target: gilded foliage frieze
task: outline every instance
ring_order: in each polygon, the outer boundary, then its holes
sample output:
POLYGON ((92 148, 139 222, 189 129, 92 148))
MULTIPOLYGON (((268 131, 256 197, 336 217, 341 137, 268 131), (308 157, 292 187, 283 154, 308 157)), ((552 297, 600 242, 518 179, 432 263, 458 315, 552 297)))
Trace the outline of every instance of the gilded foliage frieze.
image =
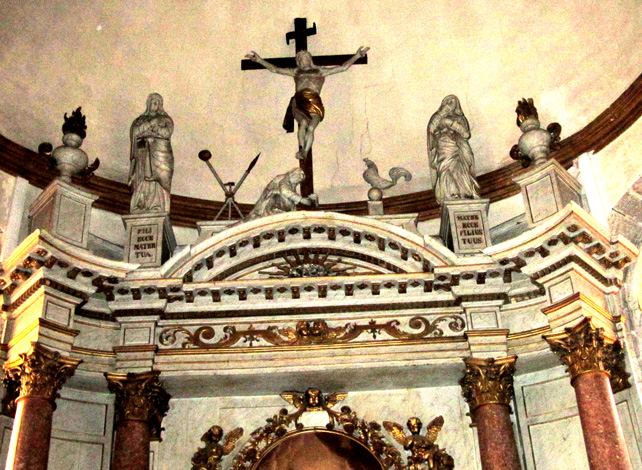
POLYGON ((231 325, 219 327, 201 326, 194 329, 184 326, 173 326, 164 328, 159 334, 159 344, 166 347, 174 347, 178 344, 183 348, 217 349, 235 346, 240 347, 252 347, 256 345, 293 346, 316 344, 339 344, 354 341, 361 337, 376 340, 395 339, 408 340, 441 337, 463 332, 466 325, 462 316, 453 314, 431 317, 413 316, 404 328, 399 320, 379 322, 373 319, 363 324, 352 322, 339 326, 330 326, 325 320, 299 321, 293 326, 270 325, 265 327, 256 327, 252 325, 242 328, 231 325))

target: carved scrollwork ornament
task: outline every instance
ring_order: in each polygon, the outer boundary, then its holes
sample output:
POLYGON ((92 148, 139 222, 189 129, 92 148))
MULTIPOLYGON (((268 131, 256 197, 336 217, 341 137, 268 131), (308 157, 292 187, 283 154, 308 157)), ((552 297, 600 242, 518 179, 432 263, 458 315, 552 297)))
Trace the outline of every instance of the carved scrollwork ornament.
POLYGON ((151 440, 160 440, 162 418, 168 413, 170 395, 166 392, 158 378, 160 374, 159 370, 151 372, 119 374, 105 373, 109 390, 116 395, 116 422, 127 420, 136 420, 149 422, 151 440))
POLYGON ((517 356, 512 355, 502 358, 465 358, 465 373, 459 383, 462 388, 462 394, 469 406, 472 414, 480 406, 487 404, 501 404, 509 407, 514 394, 513 381, 517 356))
POLYGON ((284 346, 297 346, 317 344, 336 344, 352 342, 364 334, 376 339, 384 334, 394 339, 409 340, 444 336, 445 323, 451 332, 462 332, 466 323, 460 315, 441 315, 431 320, 421 316, 412 317, 407 324, 410 331, 401 328, 401 322, 397 320, 382 322, 372 320, 364 324, 348 323, 341 326, 329 326, 325 320, 299 321, 294 327, 273 325, 259 329, 251 326, 241 329, 231 325, 224 326, 219 332, 212 326, 202 326, 193 331, 181 326, 171 326, 162 330, 159 337, 160 344, 164 346, 172 346, 179 340, 179 336, 183 337, 181 348, 192 348, 215 349, 233 346, 240 342, 245 343, 250 347, 263 341, 271 345, 284 346), (218 340, 212 341, 219 335, 218 340))
POLYGON ((4 367, 6 376, 13 382, 20 382, 18 398, 33 397, 45 398, 51 401, 55 408, 55 399, 59 397, 59 391, 68 378, 74 374, 77 366, 83 361, 62 356, 59 352, 53 351, 34 341, 27 352, 19 354, 19 360, 14 363, 5 363, 4 367))

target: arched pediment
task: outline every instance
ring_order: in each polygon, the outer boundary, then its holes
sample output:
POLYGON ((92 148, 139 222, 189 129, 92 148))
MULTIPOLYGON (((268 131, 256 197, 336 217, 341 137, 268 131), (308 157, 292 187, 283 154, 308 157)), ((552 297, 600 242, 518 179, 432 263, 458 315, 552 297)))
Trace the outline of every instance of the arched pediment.
POLYGON ((214 280, 235 279, 333 276, 339 275, 431 272, 435 266, 445 266, 454 263, 455 255, 430 237, 425 237, 388 223, 370 218, 323 212, 293 212, 263 218, 230 228, 178 253, 164 265, 163 270, 166 277, 182 277, 194 282, 205 282, 214 280))

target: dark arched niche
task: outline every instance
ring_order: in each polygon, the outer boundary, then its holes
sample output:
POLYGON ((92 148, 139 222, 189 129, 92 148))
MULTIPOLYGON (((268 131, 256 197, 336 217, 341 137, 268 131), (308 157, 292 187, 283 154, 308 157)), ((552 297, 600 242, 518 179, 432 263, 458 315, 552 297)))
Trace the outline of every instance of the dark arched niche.
POLYGON ((262 458, 253 466, 251 470, 385 470, 378 458, 364 445, 349 435, 340 432, 321 429, 306 429, 290 433, 277 441, 263 453, 262 458))

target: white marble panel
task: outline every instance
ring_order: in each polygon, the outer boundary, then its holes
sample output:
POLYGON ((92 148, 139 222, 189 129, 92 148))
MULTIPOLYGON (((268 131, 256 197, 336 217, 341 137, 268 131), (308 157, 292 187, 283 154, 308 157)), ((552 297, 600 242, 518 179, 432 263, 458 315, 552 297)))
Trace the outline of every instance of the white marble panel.
POLYGON ((151 341, 151 328, 147 327, 137 327, 135 328, 125 328, 124 333, 123 345, 142 344, 149 344, 151 341))
POLYGON ((53 420, 53 428, 59 430, 89 435, 104 436, 106 432, 106 422, 108 406, 103 403, 95 403, 77 400, 65 399, 60 398, 56 401, 57 407, 53 420))
POLYGON ((533 449, 533 457, 535 464, 535 470, 588 470, 588 461, 585 449, 579 416, 576 415, 562 419, 528 426, 533 449))
POLYGON ((63 439, 52 437, 49 458, 48 470, 81 470, 98 469, 103 468, 104 448, 103 443, 86 442, 63 439))
POLYGON ((46 302, 45 312, 45 318, 64 325, 69 327, 69 323, 71 311, 70 307, 56 303, 50 300, 46 302))
POLYGON ((9 418, 5 416, 0 416, 0 468, 4 468, 5 466, 11 438, 13 419, 9 418))
POLYGON ((551 303, 554 303, 574 293, 572 279, 569 277, 549 286, 549 294, 551 303))
MULTIPOLYGON (((191 458, 198 448, 204 445, 199 439, 212 425, 219 424, 218 411, 219 398, 206 398, 176 399, 170 400, 170 409, 163 421, 164 430, 162 435, 163 441, 157 444, 154 450, 155 465, 152 470, 172 470, 190 468, 191 458)), ((224 427, 224 432, 229 431, 228 427, 224 427)))
POLYGON ((617 403, 617 408, 626 441, 628 446, 629 452, 634 469, 642 469, 642 457, 635 434, 633 415, 628 401, 617 403))
POLYGON ((574 390, 570 385, 568 377, 560 377, 549 380, 523 386, 523 392, 526 415, 529 418, 566 409, 576 409, 576 404, 574 390))

